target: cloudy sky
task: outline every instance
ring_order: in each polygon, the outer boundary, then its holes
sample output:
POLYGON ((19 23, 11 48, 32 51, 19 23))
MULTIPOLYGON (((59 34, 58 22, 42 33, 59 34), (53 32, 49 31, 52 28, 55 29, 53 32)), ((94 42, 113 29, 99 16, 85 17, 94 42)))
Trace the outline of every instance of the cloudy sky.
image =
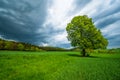
POLYGON ((0 38, 17 41, 30 43, 32 44, 45 46, 49 46, 49 45, 67 48, 71 47, 70 46, 70 42, 68 42, 67 37, 66 39, 67 34, 65 30, 66 26, 66 24, 70 22, 70 21, 74 16, 81 15, 87 15, 92 18, 97 28, 99 28, 104 36, 106 38, 110 41, 109 42, 108 48, 113 48, 120 47, 120 0, 0 0, 0 38))

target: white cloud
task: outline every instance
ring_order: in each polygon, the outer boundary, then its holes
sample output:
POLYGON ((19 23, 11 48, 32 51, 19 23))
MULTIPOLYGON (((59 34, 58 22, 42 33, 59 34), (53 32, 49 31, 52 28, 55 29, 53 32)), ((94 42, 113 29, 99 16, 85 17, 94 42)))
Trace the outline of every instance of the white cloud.
POLYGON ((49 40, 49 44, 55 46, 59 44, 69 43, 68 42, 66 35, 67 36, 66 30, 65 32, 66 25, 70 19, 68 18, 71 16, 67 16, 68 12, 73 9, 73 5, 72 4, 74 0, 63 0, 65 1, 59 0, 53 0, 52 6, 50 8, 49 6, 47 19, 44 25, 43 25, 47 30, 47 27, 52 27, 52 29, 57 31, 58 30, 62 30, 62 32, 56 34, 51 36, 49 40), (51 25, 53 26, 48 26, 51 25))
POLYGON ((42 43, 41 42, 40 47, 41 45, 45 47, 45 46, 49 46, 49 44, 47 43, 42 43))
POLYGON ((0 12, 8 12, 6 9, 0 8, 0 12))
POLYGON ((66 27, 61 24, 64 24, 67 18, 67 15, 66 17, 68 10, 69 12, 72 8, 73 10, 72 2, 73 4, 73 0, 63 0, 65 1, 59 0, 53 0, 53 4, 52 5, 48 10, 48 18, 45 24, 48 25, 46 24, 50 24, 54 25, 54 28, 61 29, 65 28, 66 27))
POLYGON ((106 26, 106 27, 101 29, 102 33, 106 35, 105 37, 108 39, 109 43, 108 48, 115 48, 120 47, 120 36, 119 38, 120 34, 120 26, 119 26, 120 24, 120 20, 110 25, 106 26))
POLYGON ((118 21, 113 24, 109 25, 104 28, 101 29, 101 30, 103 34, 107 34, 109 36, 114 36, 116 34, 120 34, 120 29, 119 24, 120 26, 120 20, 118 21))
POLYGON ((82 10, 75 14, 78 15, 87 15, 91 17, 94 17, 104 15, 109 11, 112 11, 120 5, 116 5, 120 3, 120 1, 119 0, 115 0, 113 5, 111 2, 114 0, 99 0, 95 1, 97 0, 92 0, 90 3, 85 6, 82 10))
POLYGON ((105 21, 112 19, 110 20, 115 19, 120 19, 120 12, 110 15, 107 16, 100 19, 95 22, 96 25, 102 22, 107 22, 105 21))
POLYGON ((60 44, 68 43, 68 41, 66 37, 67 37, 67 33, 65 32, 63 32, 63 33, 55 35, 53 38, 53 40, 57 42, 58 44, 62 43, 60 44))
POLYGON ((3 39, 2 35, 0 35, 0 39, 1 37, 3 39))

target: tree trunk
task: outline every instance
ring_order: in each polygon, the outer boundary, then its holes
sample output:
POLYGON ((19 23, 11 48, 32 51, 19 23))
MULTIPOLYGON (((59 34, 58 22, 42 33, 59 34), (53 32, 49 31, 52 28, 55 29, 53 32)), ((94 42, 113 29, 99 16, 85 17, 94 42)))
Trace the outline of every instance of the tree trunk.
POLYGON ((86 52, 85 49, 82 49, 82 55, 85 56, 86 56, 86 52))

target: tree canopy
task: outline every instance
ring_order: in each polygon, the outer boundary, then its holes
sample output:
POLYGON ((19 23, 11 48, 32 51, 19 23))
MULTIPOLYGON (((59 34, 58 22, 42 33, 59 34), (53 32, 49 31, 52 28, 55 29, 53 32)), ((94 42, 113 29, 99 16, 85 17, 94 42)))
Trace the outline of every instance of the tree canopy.
POLYGON ((67 24, 66 30, 68 34, 67 38, 68 38, 69 41, 71 41, 71 45, 75 47, 79 47, 79 48, 83 49, 84 57, 85 55, 85 49, 103 49, 107 47, 108 43, 107 39, 105 38, 104 37, 101 32, 100 29, 97 29, 94 24, 92 20, 92 18, 90 18, 86 15, 82 15, 84 16, 76 16, 72 19, 70 23, 67 24))

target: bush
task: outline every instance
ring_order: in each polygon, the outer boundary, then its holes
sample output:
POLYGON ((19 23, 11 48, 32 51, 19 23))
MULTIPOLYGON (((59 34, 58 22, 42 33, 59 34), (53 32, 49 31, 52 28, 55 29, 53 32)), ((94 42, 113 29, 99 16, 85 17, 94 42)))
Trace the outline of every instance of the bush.
POLYGON ((102 50, 98 50, 98 53, 108 53, 108 50, 104 49, 100 49, 102 50))

